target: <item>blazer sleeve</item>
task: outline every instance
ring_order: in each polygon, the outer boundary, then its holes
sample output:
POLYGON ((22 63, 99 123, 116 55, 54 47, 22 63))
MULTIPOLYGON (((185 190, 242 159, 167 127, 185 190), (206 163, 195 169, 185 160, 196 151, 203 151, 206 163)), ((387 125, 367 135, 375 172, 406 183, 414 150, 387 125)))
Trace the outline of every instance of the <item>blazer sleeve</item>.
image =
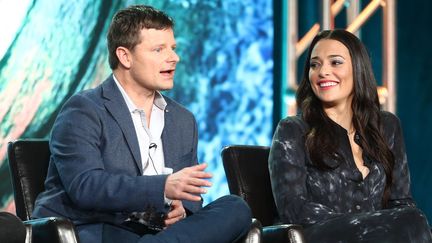
MULTIPOLYGON (((198 133, 196 121, 194 117, 192 117, 193 123, 193 139, 191 167, 198 164, 197 153, 198 137, 198 133)), ((182 200, 183 205, 186 210, 187 214, 190 215, 195 212, 202 208, 203 201, 202 196, 200 201, 194 201, 182 200)))
POLYGON ((128 212, 148 210, 149 207, 158 211, 165 211, 163 192, 167 175, 151 176, 136 176, 136 166, 133 161, 128 147, 124 143, 120 129, 113 126, 103 125, 103 121, 108 116, 105 110, 88 97, 81 95, 75 95, 65 104, 54 125, 50 142, 50 147, 52 154, 52 161, 57 171, 61 182, 58 182, 67 194, 70 201, 64 204, 72 203, 73 207, 77 207, 82 210, 106 212, 128 212), (101 149, 105 140, 110 139, 109 143, 120 143, 115 147, 121 149, 109 155, 103 155, 101 149), (105 159, 116 160, 109 166, 117 168, 107 171, 105 159), (105 137, 106 133, 112 134, 110 138, 105 137))
POLYGON ((401 127, 400 120, 394 115, 386 111, 384 114, 383 124, 387 134, 386 135, 388 144, 394 156, 395 162, 393 172, 393 184, 391 188, 389 204, 388 207, 411 206, 416 206, 412 198, 410 190, 410 176, 408 166, 407 157, 403 135, 401 127))
POLYGON ((280 121, 275 132, 272 143, 269 158, 269 169, 273 193, 281 220, 285 223, 294 223, 306 225, 313 224, 342 214, 336 213, 331 209, 324 205, 313 201, 308 193, 306 182, 307 176, 307 158, 305 150, 305 125, 298 117, 290 117, 280 121))

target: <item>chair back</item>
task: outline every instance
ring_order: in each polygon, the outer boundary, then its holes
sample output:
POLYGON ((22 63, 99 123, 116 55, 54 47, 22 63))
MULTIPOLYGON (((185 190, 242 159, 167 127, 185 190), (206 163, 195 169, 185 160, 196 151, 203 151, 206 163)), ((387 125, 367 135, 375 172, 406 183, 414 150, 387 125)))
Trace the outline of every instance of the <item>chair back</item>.
POLYGON ((263 226, 269 226, 279 222, 278 212, 274 201, 268 169, 268 160, 270 148, 266 146, 236 145, 223 147, 221 154, 230 192, 243 198, 248 204, 251 209, 253 217, 259 220, 263 226))
POLYGON ((38 194, 44 190, 44 184, 47 173, 50 157, 49 144, 47 140, 16 140, 8 143, 8 158, 14 192, 14 197, 17 216, 23 221, 31 219, 35 201, 38 194))

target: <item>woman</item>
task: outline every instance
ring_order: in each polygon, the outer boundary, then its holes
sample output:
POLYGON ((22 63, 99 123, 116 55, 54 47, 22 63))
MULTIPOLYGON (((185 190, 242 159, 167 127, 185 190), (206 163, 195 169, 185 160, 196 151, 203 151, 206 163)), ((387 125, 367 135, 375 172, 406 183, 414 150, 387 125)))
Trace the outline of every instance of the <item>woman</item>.
POLYGON ((357 37, 345 30, 333 30, 320 32, 312 41, 307 57, 302 80, 298 90, 296 99, 301 115, 281 120, 274 135, 269 160, 269 166, 273 192, 278 210, 282 220, 286 223, 296 223, 304 225, 306 242, 432 242, 430 230, 425 217, 416 207, 410 192, 410 182, 405 150, 400 123, 397 117, 388 112, 380 111, 375 79, 373 74, 369 57, 365 48, 357 37))

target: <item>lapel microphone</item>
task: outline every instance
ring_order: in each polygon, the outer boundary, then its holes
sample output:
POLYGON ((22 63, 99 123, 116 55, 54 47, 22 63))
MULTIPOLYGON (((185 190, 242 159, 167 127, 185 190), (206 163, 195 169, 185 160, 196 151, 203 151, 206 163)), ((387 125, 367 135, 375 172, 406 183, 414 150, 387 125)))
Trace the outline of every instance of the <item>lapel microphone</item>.
POLYGON ((156 144, 152 142, 152 143, 149 144, 149 149, 156 148, 157 148, 157 144, 156 144))
POLYGON ((148 157, 147 164, 149 163, 149 159, 151 163, 154 170, 157 175, 159 174, 156 168, 152 157, 150 151, 153 147, 154 148, 154 152, 153 150, 154 153, 157 148, 157 144, 153 142, 152 141, 149 145, 148 157))

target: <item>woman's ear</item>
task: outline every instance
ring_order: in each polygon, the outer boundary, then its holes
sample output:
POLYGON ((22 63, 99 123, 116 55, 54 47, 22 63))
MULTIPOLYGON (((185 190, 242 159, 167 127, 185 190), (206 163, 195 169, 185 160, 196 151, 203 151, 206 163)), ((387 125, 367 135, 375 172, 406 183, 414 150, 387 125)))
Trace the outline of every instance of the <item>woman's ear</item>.
POLYGON ((127 48, 120 46, 116 48, 116 54, 119 61, 119 64, 123 66, 124 68, 129 69, 131 66, 132 61, 131 59, 131 55, 130 51, 127 48))

